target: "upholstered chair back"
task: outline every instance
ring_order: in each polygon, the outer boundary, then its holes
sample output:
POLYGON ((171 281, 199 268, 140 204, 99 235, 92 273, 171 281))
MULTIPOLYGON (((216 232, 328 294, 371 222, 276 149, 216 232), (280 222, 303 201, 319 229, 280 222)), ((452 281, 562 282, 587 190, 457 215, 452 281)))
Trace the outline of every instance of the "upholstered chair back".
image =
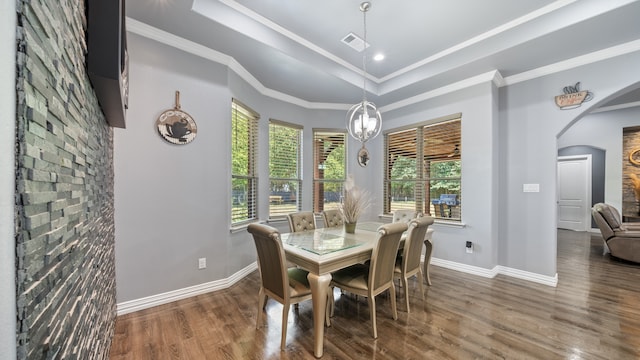
POLYGON ((247 230, 253 236, 258 256, 259 268, 263 286, 266 291, 272 293, 280 302, 284 301, 288 301, 289 296, 285 255, 278 230, 270 226, 262 224, 250 224, 247 230))
POLYGON ((393 212, 393 217, 392 222, 396 223, 397 222, 401 222, 408 223, 412 220, 416 218, 418 214, 415 210, 406 210, 402 209, 404 210, 397 210, 393 212))
POLYGON ((324 210, 322 213, 325 227, 339 227, 344 225, 344 219, 342 214, 340 210, 336 209, 332 209, 334 210, 324 210))
POLYGON ((434 221, 433 217, 427 216, 414 219, 410 221, 405 242, 402 253, 403 262, 402 263, 403 271, 406 272, 420 268, 420 259, 423 245, 428 228, 434 221))
POLYGON ((396 257, 403 232, 407 230, 408 226, 407 223, 401 222, 382 225, 378 230, 381 236, 373 250, 370 265, 369 280, 368 278, 369 287, 373 293, 378 293, 378 289, 388 286, 393 280, 396 257))
POLYGON ((316 225, 315 216, 312 211, 307 211, 303 212, 292 213, 288 214, 288 219, 290 227, 290 231, 293 232, 312 230, 316 229, 316 225))

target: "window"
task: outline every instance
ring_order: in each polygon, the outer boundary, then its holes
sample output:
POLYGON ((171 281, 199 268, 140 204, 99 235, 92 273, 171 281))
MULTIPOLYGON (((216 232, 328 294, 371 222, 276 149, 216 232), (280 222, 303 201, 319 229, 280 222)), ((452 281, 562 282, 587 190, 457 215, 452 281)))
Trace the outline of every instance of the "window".
POLYGON ((259 115, 238 101, 233 98, 232 105, 232 132, 231 136, 232 168, 232 195, 231 193, 232 211, 231 216, 233 225, 257 219, 257 203, 256 205, 258 179, 256 169, 256 163, 258 139, 258 123, 259 115))
POLYGON ((272 119, 269 123, 269 172, 270 182, 269 205, 269 217, 272 218, 285 215, 289 213, 301 210, 301 186, 302 184, 301 171, 302 127, 295 125, 282 122, 272 119))
POLYGON ((313 192, 313 211, 317 213, 323 210, 337 209, 340 203, 343 184, 346 178, 346 132, 341 130, 324 130, 314 129, 313 136, 314 171, 313 192))
POLYGON ((384 185, 385 213, 391 213, 396 210, 405 209, 410 209, 439 218, 461 221, 461 125, 460 113, 454 116, 448 117, 436 123, 425 123, 390 131, 385 133, 384 143, 386 160, 384 185))

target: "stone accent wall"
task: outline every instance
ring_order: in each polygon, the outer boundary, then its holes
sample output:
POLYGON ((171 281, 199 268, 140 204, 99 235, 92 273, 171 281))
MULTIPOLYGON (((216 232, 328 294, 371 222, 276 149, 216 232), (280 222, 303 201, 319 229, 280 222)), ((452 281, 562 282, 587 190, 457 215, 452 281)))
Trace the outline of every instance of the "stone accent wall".
POLYGON ((87 50, 85 0, 18 0, 17 123, 16 269, 17 293, 17 359, 107 359, 116 317, 114 239, 113 152, 113 132, 104 118, 86 72, 85 56, 87 50))
MULTIPOLYGON (((634 189, 630 175, 635 174, 640 178, 640 165, 635 165, 629 160, 629 156, 632 151, 640 148, 640 127, 634 127, 632 128, 624 128, 623 131, 622 171, 623 169, 622 188, 623 193, 622 198, 623 202, 622 207, 622 214, 628 216, 638 216, 640 209, 638 203, 636 202, 634 189)), ((636 156, 635 159, 640 161, 640 156, 636 156)))

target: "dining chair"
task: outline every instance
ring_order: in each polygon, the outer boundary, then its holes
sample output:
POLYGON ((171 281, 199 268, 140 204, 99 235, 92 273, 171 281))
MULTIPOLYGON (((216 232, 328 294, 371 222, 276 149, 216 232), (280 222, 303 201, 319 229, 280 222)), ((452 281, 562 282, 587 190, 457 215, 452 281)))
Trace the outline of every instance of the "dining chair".
POLYGON ((421 293, 424 300, 424 293, 423 276, 420 261, 422 248, 429 225, 434 223, 433 217, 429 216, 415 218, 409 222, 407 233, 402 251, 402 255, 396 259, 394 271, 394 275, 400 278, 403 288, 407 312, 409 314, 409 302, 408 279, 416 275, 421 293))
POLYGON ((290 306, 312 298, 311 291, 307 276, 308 272, 298 268, 287 268, 285 254, 278 230, 270 226, 262 224, 250 224, 246 230, 253 235, 258 257, 258 264, 261 280, 256 328, 261 325, 264 308, 269 297, 283 304, 282 323, 281 350, 285 350, 288 317, 290 306))
POLYGON ((290 228, 290 232, 296 232, 309 230, 313 230, 317 228, 315 218, 315 214, 311 211, 302 211, 304 212, 289 213, 287 216, 290 228))
MULTIPOLYGON (((367 297, 370 310, 373 337, 377 339, 376 314, 375 296, 389 289, 393 320, 397 319, 394 279, 394 268, 396 256, 403 232, 408 228, 407 223, 400 222, 382 225, 378 230, 378 239, 372 251, 371 261, 368 265, 362 264, 356 264, 332 273, 331 290, 332 294, 335 286, 351 293, 367 297)), ((333 316, 335 306, 333 297, 330 297, 330 311, 333 316)))
POLYGON ((324 227, 339 227, 344 225, 344 219, 341 211, 337 209, 334 209, 330 210, 323 210, 322 213, 324 223, 324 227))
POLYGON ((417 211, 408 209, 401 209, 399 210, 395 210, 393 213, 392 222, 403 222, 408 223, 412 220, 418 216, 418 215, 417 211))

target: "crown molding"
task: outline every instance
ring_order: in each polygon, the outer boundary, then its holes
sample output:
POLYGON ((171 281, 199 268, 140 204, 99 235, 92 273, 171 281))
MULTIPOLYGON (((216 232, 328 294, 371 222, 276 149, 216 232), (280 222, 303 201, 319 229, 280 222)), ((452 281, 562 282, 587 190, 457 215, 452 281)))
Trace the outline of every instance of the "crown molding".
POLYGON ((603 107, 591 111, 591 113, 596 113, 612 111, 619 110, 636 107, 640 107, 640 101, 636 101, 638 102, 632 102, 624 104, 615 105, 603 107))
MULTIPOLYGON (((640 39, 629 42, 535 69, 503 78, 498 70, 494 70, 407 98, 381 107, 380 112, 391 111, 486 82, 492 82, 498 87, 504 87, 578 67, 639 51, 640 51, 640 39)), ((308 109, 323 110, 348 110, 352 104, 310 102, 266 87, 239 63, 233 57, 151 26, 134 19, 127 17, 127 31, 226 66, 261 94, 268 97, 308 109)))
MULTIPOLYGON (((254 20, 266 27, 288 38, 309 49, 334 62, 356 73, 360 73, 362 70, 348 62, 318 46, 302 37, 292 32, 270 20, 233 0, 217 0, 221 3, 254 20)), ((377 83, 381 80, 372 76, 367 76, 368 78, 377 83)), ((199 12, 196 8, 196 0, 193 5, 192 10, 199 12)))
POLYGON ((640 51, 640 40, 636 40, 615 46, 590 53, 570 59, 558 62, 522 73, 506 77, 504 86, 509 86, 518 83, 549 75, 563 71, 586 65, 639 51, 640 51))
POLYGON ((382 106, 379 110, 382 112, 386 112, 399 109, 411 105, 418 103, 440 96, 467 88, 484 83, 492 82, 499 87, 503 84, 503 79, 499 71, 495 70, 469 78, 426 92, 408 98, 388 105, 382 106))
POLYGON ((501 34, 533 20, 571 4, 578 0, 558 0, 544 7, 487 31, 463 42, 437 53, 431 56, 392 73, 381 78, 379 82, 384 82, 424 66, 430 63, 482 42, 493 37, 501 34))
POLYGON ((341 110, 350 108, 348 104, 318 103, 314 103, 271 89, 266 87, 259 81, 237 61, 232 57, 184 38, 156 28, 127 16, 126 23, 127 31, 189 53, 226 66, 254 88, 257 91, 263 95, 282 101, 310 109, 328 109, 341 110))

